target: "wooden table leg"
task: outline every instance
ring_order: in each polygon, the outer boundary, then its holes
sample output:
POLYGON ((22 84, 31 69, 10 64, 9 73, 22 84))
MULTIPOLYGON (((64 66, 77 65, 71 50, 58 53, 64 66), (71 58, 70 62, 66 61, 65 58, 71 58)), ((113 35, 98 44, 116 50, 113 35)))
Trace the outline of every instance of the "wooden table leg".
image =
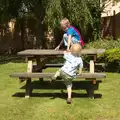
MULTIPOLYGON (((25 98, 29 98, 32 92, 31 82, 31 78, 28 78, 26 81, 26 87, 25 98)), ((28 61, 27 72, 30 73, 32 72, 32 58, 28 58, 28 61)))
POLYGON ((90 60, 90 73, 94 73, 94 61, 92 60, 90 60))
POLYGON ((25 98, 29 98, 32 92, 31 83, 31 78, 28 78, 26 81, 26 87, 25 98))
MULTIPOLYGON (((41 67, 40 66, 41 64, 40 57, 41 56, 36 56, 36 62, 37 66, 41 67)), ((42 83, 44 81, 43 78, 39 78, 39 79, 42 83)), ((40 69, 39 72, 42 72, 42 69, 40 69)))
POLYGON ((89 89, 85 90, 87 91, 87 94, 89 98, 94 99, 94 88, 89 89))
MULTIPOLYGON (((94 86, 96 83, 96 78, 94 78, 93 80, 92 78, 92 83, 89 89, 87 91, 86 89, 88 96, 89 97, 93 99, 94 99, 94 86)), ((96 61, 96 56, 94 56, 94 60, 90 60, 90 72, 89 70, 90 73, 94 73, 95 69, 94 61, 96 61)))
POLYGON ((97 56, 98 55, 93 55, 95 56, 91 56, 90 65, 90 71, 88 72, 93 73, 95 72, 95 67, 94 62, 96 62, 97 56))
MULTIPOLYGON (((40 56, 36 56, 36 61, 37 65, 40 69, 39 72, 42 72, 42 70, 45 65, 48 61, 50 61, 51 58, 53 58, 53 56, 50 56, 46 57, 42 60, 40 60, 40 56)), ((43 82, 43 78, 40 78, 40 81, 43 82)))
POLYGON ((90 78, 85 79, 89 81, 89 86, 86 90, 87 94, 89 98, 94 99, 94 93, 96 83, 95 85, 93 82, 94 79, 96 82, 96 79, 90 78))

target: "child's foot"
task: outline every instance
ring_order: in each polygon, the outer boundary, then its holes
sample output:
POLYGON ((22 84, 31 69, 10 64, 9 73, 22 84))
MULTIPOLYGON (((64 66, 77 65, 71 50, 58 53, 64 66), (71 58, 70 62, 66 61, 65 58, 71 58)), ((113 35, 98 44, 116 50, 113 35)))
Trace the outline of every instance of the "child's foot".
POLYGON ((51 83, 54 83, 56 81, 56 77, 54 76, 52 76, 52 78, 50 80, 51 83))
POLYGON ((60 71, 57 71, 54 76, 53 75, 50 82, 55 82, 58 77, 59 75, 60 77, 60 71))
POLYGON ((67 98, 67 104, 71 104, 72 100, 71 98, 67 98))
POLYGON ((56 75, 52 76, 52 80, 54 81, 58 78, 55 76, 56 75))

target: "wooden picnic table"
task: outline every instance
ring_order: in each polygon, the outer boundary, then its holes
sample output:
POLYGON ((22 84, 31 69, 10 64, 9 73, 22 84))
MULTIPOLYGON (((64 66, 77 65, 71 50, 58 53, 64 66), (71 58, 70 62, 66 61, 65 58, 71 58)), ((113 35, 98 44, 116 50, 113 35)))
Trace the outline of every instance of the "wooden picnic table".
MULTIPOLYGON (((62 55, 64 50, 60 50, 46 49, 40 49, 42 50, 38 49, 29 49, 27 50, 23 50, 25 51, 18 52, 18 55, 26 56, 30 56, 31 54, 31 56, 40 55, 38 56, 45 55, 62 55)), ((83 49, 81 53, 81 54, 94 55, 101 54, 105 52, 105 49, 83 49)))
MULTIPOLYGON (((45 75, 46 75, 46 77, 51 76, 51 74, 47 74, 47 76, 46 74, 42 73, 42 70, 45 65, 51 60, 54 58, 56 59, 57 56, 62 56, 64 54, 63 50, 58 50, 58 51, 50 49, 44 50, 46 49, 29 49, 27 50, 23 50, 25 51, 18 52, 18 55, 22 56, 27 58, 27 73, 21 74, 23 73, 14 74, 10 75, 13 77, 17 77, 22 78, 22 74, 25 78, 28 78, 26 82, 26 98, 28 98, 30 94, 30 90, 31 78, 36 76, 40 78, 40 75, 42 79, 45 75), (37 71, 32 70, 34 69, 34 65, 33 63, 34 59, 36 61, 36 65, 35 65, 38 69, 35 70, 37 71), (33 71, 37 73, 33 74, 33 71)), ((85 77, 87 79, 91 78, 93 79, 94 77, 96 81, 96 78, 103 78, 105 77, 104 73, 102 76, 98 74, 99 73, 94 74, 94 61, 96 61, 96 56, 99 54, 101 54, 105 52, 105 50, 103 49, 83 49, 81 53, 81 55, 87 55, 92 56, 90 60, 90 62, 89 73, 92 73, 90 74, 85 74, 82 76, 79 77, 83 78, 85 77), (95 77, 96 76, 98 77, 95 77)), ((93 83, 97 83, 95 82, 93 81, 93 83)), ((55 67, 55 64, 54 65, 55 67)), ((49 68, 49 65, 48 66, 49 68)))
MULTIPOLYGON (((43 50, 37 49, 29 49, 27 50, 23 50, 25 51, 18 52, 18 55, 26 57, 28 62, 28 72, 32 72, 32 60, 35 59, 36 59, 36 62, 38 67, 43 67, 49 60, 50 62, 50 57, 54 57, 63 55, 63 50, 58 50, 58 51, 50 49, 48 50, 41 49, 43 50), (42 57, 44 57, 46 58, 41 60, 42 57)), ((97 55, 100 54, 104 53, 105 51, 105 49, 83 49, 81 53, 81 55, 87 55, 92 56, 90 60, 90 73, 94 73, 94 63, 96 60, 97 55)))

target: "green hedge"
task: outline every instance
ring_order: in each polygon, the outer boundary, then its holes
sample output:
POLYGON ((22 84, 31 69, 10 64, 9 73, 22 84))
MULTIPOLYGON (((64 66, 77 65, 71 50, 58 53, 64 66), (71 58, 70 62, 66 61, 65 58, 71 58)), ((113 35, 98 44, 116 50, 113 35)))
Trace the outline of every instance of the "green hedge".
POLYGON ((104 61, 106 65, 106 66, 105 70, 107 71, 114 72, 120 72, 120 48, 116 48, 112 49, 106 50, 106 52, 98 57, 99 61, 103 61, 102 62, 104 61))
MULTIPOLYGON (((103 63, 104 61, 105 65, 105 71, 110 72, 120 72, 120 39, 115 41, 111 40, 98 40, 94 42, 89 42, 91 43, 87 44, 85 48, 95 48, 100 49, 98 48, 106 49, 106 52, 103 54, 98 56, 97 61, 103 63)), ((83 58, 86 60, 88 60, 88 58, 83 58)))
POLYGON ((99 39, 101 40, 92 41, 94 42, 90 42, 84 46, 86 47, 84 48, 98 48, 96 49, 102 48, 107 50, 110 49, 116 48, 120 48, 120 39, 116 40, 111 40, 103 39, 99 39))

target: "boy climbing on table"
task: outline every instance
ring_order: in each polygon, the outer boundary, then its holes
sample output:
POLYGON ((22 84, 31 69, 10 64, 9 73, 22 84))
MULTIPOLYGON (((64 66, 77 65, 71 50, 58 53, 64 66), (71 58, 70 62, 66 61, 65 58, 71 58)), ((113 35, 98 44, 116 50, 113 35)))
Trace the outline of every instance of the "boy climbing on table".
POLYGON ((55 50, 59 50, 60 46, 64 43, 64 46, 67 47, 67 51, 69 51, 72 44, 78 43, 79 44, 82 46, 84 46, 84 42, 83 41, 80 33, 75 27, 71 26, 69 20, 66 18, 65 18, 61 20, 60 24, 61 28, 64 32, 63 38, 59 45, 55 48, 55 50))
POLYGON ((59 77, 62 78, 64 81, 65 86, 66 84, 68 94, 67 103, 70 104, 71 104, 71 99, 72 101, 71 97, 72 89, 72 80, 76 77, 78 68, 79 70, 79 74, 81 74, 83 66, 83 62, 81 57, 80 56, 82 48, 80 44, 73 44, 71 47, 69 53, 68 51, 64 51, 64 56, 65 62, 62 68, 59 69, 55 74, 52 79, 52 80, 56 80, 58 76, 59 77))

